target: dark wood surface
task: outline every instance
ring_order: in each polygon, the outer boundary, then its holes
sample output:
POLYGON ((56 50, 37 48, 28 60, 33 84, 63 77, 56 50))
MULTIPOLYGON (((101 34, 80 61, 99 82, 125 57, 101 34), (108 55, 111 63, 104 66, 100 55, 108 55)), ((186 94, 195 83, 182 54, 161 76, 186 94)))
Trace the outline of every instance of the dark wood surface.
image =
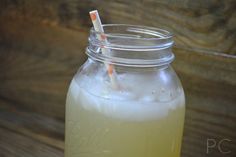
POLYGON ((219 1, 215 0, 206 1, 182 0, 165 1, 161 0, 147 0, 127 1, 123 0, 107 1, 76 0, 60 1, 17 0, 13 1, 1 0, 0 5, 0 133, 0 156, 59 156, 63 156, 64 115, 66 91, 71 78, 78 68, 86 59, 84 52, 87 42, 88 31, 91 24, 87 13, 92 9, 97 8, 101 15, 104 23, 121 23, 138 24, 164 28, 172 31, 175 35, 176 44, 174 50, 176 57, 173 66, 180 77, 186 93, 187 105, 182 155, 184 157, 216 157, 227 156, 232 157, 236 156, 236 46, 236 2, 232 0, 219 1), (222 154, 216 149, 212 150, 210 154, 206 154, 206 141, 211 138, 217 140, 228 139, 232 141, 224 144, 224 148, 232 152, 228 154, 222 154))
POLYGON ((1 101, 0 112, 0 156, 3 157, 63 157, 64 143, 64 122, 60 121, 34 113, 25 111, 12 105, 7 102, 1 101))

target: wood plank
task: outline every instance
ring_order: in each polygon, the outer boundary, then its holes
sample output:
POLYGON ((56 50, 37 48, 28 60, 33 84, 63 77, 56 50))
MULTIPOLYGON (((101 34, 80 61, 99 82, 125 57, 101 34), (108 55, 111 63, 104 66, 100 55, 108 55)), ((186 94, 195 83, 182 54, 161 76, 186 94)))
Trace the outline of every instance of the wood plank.
MULTIPOLYGON (((213 98, 208 98, 201 96, 192 95, 191 97, 187 97, 187 109, 185 122, 184 137, 182 151, 182 155, 187 157, 191 156, 196 157, 194 156, 209 157, 209 156, 220 157, 227 154, 222 154, 218 148, 209 149, 211 153, 207 154, 207 139, 214 139, 217 143, 225 139, 230 140, 230 142, 225 142, 221 147, 232 152, 226 155, 229 156, 236 156, 236 142, 235 144, 236 136, 235 134, 236 130, 236 125, 235 123, 236 119, 235 115, 231 115, 227 113, 222 105, 224 105, 219 100, 218 104, 213 98), (216 107, 211 109, 207 109, 210 105, 214 105, 216 107), (215 108, 219 109, 215 112, 215 108)), ((232 110, 235 114, 235 106, 232 110)))
POLYGON ((38 19, 46 23, 57 24, 68 27, 78 29, 82 26, 87 27, 92 26, 88 16, 88 12, 95 7, 99 10, 104 23, 122 23, 139 24, 164 28, 172 31, 175 35, 176 45, 186 48, 196 48, 214 53, 215 52, 231 54, 236 54, 236 0, 226 0, 222 1, 214 0, 206 1, 202 0, 198 1, 192 0, 173 0, 169 1, 161 0, 144 0, 132 1, 118 0, 114 1, 70 0, 65 2, 61 1, 40 1, 36 0, 32 1, 23 0, 9 1, 2 1, 2 15, 11 13, 14 16, 22 16, 29 19, 38 19))
POLYGON ((18 107, 13 106, 7 102, 1 101, 0 102, 0 156, 3 157, 13 156, 16 157, 64 157, 64 122, 60 121, 34 113, 24 111, 18 107))
POLYGON ((4 128, 10 131, 11 131, 44 144, 59 150, 64 150, 64 121, 60 121, 52 118, 50 117, 43 116, 36 113, 33 113, 28 111, 24 111, 18 107, 13 106, 8 102, 0 101, 1 106, 0 107, 0 127, 4 128))
POLYGON ((37 141, 32 139, 16 133, 13 131, 0 127, 0 156, 3 157, 10 157, 8 156, 15 157, 23 157, 21 156, 28 157, 63 157, 63 151, 61 150, 56 149, 37 141))
POLYGON ((234 103, 236 99, 236 92, 235 94, 236 86, 236 56, 227 55, 223 55, 218 53, 213 54, 209 53, 196 51, 175 47, 174 50, 176 57, 175 61, 173 63, 174 68, 180 76, 186 90, 189 91, 195 91, 200 93, 205 94, 209 97, 220 98, 223 100, 229 100, 234 103))
POLYGON ((175 48, 174 51, 176 55, 176 59, 173 64, 174 67, 180 77, 184 87, 186 95, 186 108, 187 106, 186 114, 184 136, 183 147, 182 152, 183 156, 190 157, 200 156, 203 157, 212 156, 216 157, 227 156, 236 156, 236 122, 236 108, 235 104, 236 100, 236 59, 230 56, 219 54, 212 54, 204 52, 198 52, 187 49, 175 48), (217 148, 211 150, 210 154, 207 154, 207 139, 214 139, 218 142, 224 139, 228 139, 232 141, 227 144, 227 141, 223 147, 227 150, 231 150, 231 154, 221 154, 217 148))
POLYGON ((2 33, 2 38, 4 38, 0 47, 0 69, 1 73, 0 78, 0 95, 2 98, 17 104, 21 104, 21 106, 48 115, 63 119, 64 117, 64 108, 67 88, 70 81, 79 67, 85 60, 86 56, 84 52, 87 41, 87 32, 83 31, 76 31, 56 26, 49 26, 46 24, 35 23, 31 22, 30 25, 19 19, 14 19, 14 21, 18 21, 18 25, 14 25, 13 23, 6 20, 4 27, 1 27, 2 32, 8 32, 6 33, 2 33))

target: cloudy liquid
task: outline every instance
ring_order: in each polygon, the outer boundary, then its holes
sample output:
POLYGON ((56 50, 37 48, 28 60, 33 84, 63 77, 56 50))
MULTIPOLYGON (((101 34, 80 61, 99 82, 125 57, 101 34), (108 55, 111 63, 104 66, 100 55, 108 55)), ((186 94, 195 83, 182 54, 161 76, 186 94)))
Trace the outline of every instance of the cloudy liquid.
POLYGON ((179 157, 181 145, 185 110, 184 105, 184 97, 183 93, 174 99, 168 102, 154 102, 144 99, 146 102, 134 99, 130 100, 120 100, 118 101, 97 96, 80 87, 78 83, 73 79, 67 96, 66 111, 66 130, 65 157, 179 157))

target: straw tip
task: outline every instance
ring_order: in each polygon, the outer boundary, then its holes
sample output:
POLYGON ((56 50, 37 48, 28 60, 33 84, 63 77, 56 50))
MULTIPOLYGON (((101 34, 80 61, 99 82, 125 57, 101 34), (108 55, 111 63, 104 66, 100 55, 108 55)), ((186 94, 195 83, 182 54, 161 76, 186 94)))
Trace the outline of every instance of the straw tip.
POLYGON ((91 11, 89 12, 90 16, 90 18, 93 20, 91 21, 95 21, 96 20, 98 15, 98 11, 96 10, 91 11))
POLYGON ((91 14, 98 13, 98 11, 97 10, 93 10, 88 13, 91 14))

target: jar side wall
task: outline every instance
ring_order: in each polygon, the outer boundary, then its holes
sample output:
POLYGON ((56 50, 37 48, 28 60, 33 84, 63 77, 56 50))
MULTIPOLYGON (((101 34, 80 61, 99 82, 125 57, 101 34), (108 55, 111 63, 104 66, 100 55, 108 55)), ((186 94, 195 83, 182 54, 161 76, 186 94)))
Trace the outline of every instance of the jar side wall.
MULTIPOLYGON (((154 67, 129 67, 118 65, 113 65, 115 73, 115 77, 117 77, 118 85, 120 85, 120 92, 129 93, 135 92, 135 96, 139 97, 143 95, 153 95, 157 97, 157 101, 168 101, 173 99, 182 93, 183 93, 183 89, 180 81, 178 77, 173 69, 170 64, 162 66, 154 67), (160 95, 166 96, 164 97, 160 95)), ((110 82, 110 78, 107 71, 105 64, 95 60, 88 59, 86 63, 82 66, 75 76, 74 78, 82 88, 84 88, 90 93, 94 95, 112 99, 113 96, 111 92, 114 90, 110 82), (108 95, 103 96, 97 91, 101 91, 105 92, 107 89, 108 95), (97 88, 96 90, 93 90, 92 87, 97 88)))
POLYGON ((183 95, 179 95, 178 99, 169 100, 171 96, 170 92, 175 90, 181 94, 182 88, 177 76, 169 64, 160 68, 161 67, 144 68, 136 68, 132 67, 116 66, 117 75, 121 76, 121 81, 123 89, 116 90, 110 87, 109 82, 109 78, 103 63, 89 59, 80 69, 73 79, 67 96, 66 113, 66 130, 65 153, 65 157, 72 157, 81 156, 82 153, 86 152, 86 155, 93 156, 95 152, 105 156, 120 157, 118 156, 129 157, 131 156, 142 157, 148 154, 154 156, 179 157, 181 145, 184 121, 184 115, 185 111, 183 95), (158 101, 153 100, 152 94, 157 94, 159 99, 158 101), (121 144, 120 141, 126 141, 126 144, 121 144), (161 93, 156 93, 158 89, 161 93), (165 87, 164 91, 161 90, 165 87))

